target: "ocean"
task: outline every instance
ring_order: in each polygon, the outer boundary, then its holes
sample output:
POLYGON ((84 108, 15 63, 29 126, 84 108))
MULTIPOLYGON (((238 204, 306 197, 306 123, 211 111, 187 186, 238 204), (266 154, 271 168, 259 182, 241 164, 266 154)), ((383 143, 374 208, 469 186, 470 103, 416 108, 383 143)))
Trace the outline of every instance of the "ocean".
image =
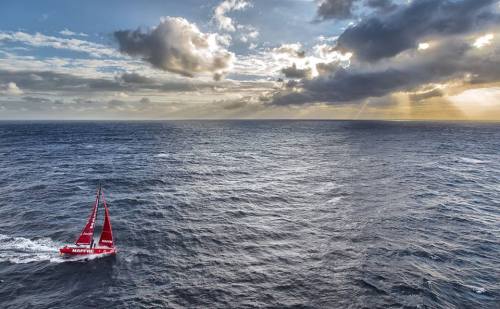
POLYGON ((0 308, 433 308, 498 308, 500 298, 500 124, 457 122, 285 121, 256 121, 72 122, 0 122, 0 308), (58 256, 58 247, 74 242, 89 215, 99 180, 102 184, 109 209, 118 252, 116 256, 91 259, 64 259, 58 256))

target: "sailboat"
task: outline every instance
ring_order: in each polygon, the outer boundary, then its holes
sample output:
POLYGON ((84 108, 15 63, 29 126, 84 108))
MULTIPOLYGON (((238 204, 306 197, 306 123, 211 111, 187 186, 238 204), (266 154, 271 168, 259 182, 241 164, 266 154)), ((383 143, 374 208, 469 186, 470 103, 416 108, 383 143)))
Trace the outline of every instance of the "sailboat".
POLYGON ((59 249, 61 255, 108 255, 116 254, 116 248, 114 244, 113 236, 108 207, 105 200, 101 185, 99 185, 96 196, 96 199, 89 217, 87 223, 78 237, 74 245, 67 245, 59 249), (94 242, 94 233, 98 210, 101 198, 104 209, 104 220, 101 234, 98 241, 97 246, 94 242))

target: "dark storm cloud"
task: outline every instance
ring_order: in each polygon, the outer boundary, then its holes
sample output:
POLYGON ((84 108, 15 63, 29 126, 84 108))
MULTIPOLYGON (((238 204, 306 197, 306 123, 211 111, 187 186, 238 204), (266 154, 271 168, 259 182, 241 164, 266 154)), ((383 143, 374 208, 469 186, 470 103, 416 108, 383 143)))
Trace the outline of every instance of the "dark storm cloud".
POLYGON ((280 71, 288 78, 294 78, 298 79, 307 78, 311 77, 312 71, 310 68, 300 69, 297 68, 295 62, 292 66, 284 68, 280 71))
MULTIPOLYGON (((377 10, 370 17, 347 29, 339 36, 335 50, 354 52, 350 67, 342 67, 336 62, 316 64, 319 77, 311 79, 303 79, 294 87, 286 87, 262 98, 263 101, 279 105, 302 104, 314 102, 337 103, 353 102, 390 95, 395 92, 413 92, 409 98, 415 102, 443 95, 442 91, 438 89, 424 91, 420 89, 429 89, 426 85, 437 83, 445 83, 453 79, 470 84, 480 83, 484 84, 500 82, 500 51, 498 45, 490 46, 483 49, 474 48, 466 39, 465 35, 483 36, 485 30, 500 25, 500 19, 493 5, 498 1, 490 0, 417 0, 396 8, 392 1, 378 0, 366 0, 362 3, 377 10), (427 39, 434 40, 434 46, 424 51, 417 51, 416 46, 427 39)), ((348 7, 352 11, 354 1, 323 1, 323 10, 344 8, 345 17, 348 7)), ((332 16, 323 11, 323 18, 332 16)))
POLYGON ((114 32, 114 36, 118 42, 119 46, 121 52, 133 56, 140 57, 156 68, 189 77, 193 77, 198 73, 213 73, 218 79, 221 74, 229 69, 233 61, 234 55, 228 51, 219 43, 217 35, 203 33, 193 24, 182 18, 176 17, 167 17, 162 19, 159 25, 150 30, 144 32, 140 29, 134 30, 126 30, 114 32))
POLYGON ((352 13, 353 5, 358 0, 323 0, 318 2, 317 14, 318 20, 333 19, 346 19, 352 17, 352 13))
POLYGON ((392 14, 379 16, 374 15, 349 28, 342 33, 338 39, 337 44, 337 49, 352 51, 358 59, 371 62, 394 56, 408 49, 415 48, 422 39, 433 36, 441 36, 454 35, 466 33, 488 24, 498 22, 499 16, 491 13, 488 7, 497 1, 495 0, 466 0, 462 1, 440 0, 415 0, 407 6, 402 7, 392 14))
POLYGON ((299 81, 295 80, 291 80, 287 81, 284 85, 286 88, 294 88, 299 86, 302 84, 299 81))
POLYGON ((397 4, 396 6, 391 0, 367 0, 366 3, 366 4, 368 7, 376 9, 383 12, 388 12, 393 10, 397 8, 397 4))
POLYGON ((393 10, 398 7, 390 0, 368 0, 364 1, 358 0, 324 0, 318 1, 317 16, 317 20, 319 21, 331 19, 344 19, 353 18, 354 14, 355 4, 359 3, 360 4, 365 5, 370 8, 378 10, 380 12, 387 12, 393 10))
MULTIPOLYGON (((479 50, 461 40, 457 39, 447 41, 431 50, 415 55, 409 53, 378 66, 365 66, 360 62, 349 68, 336 67, 332 74, 309 80, 302 80, 300 92, 280 91, 276 92, 264 100, 276 105, 302 104, 314 102, 339 103, 357 101, 372 97, 381 97, 399 91, 415 91, 424 85, 432 83, 440 83, 455 79, 465 82, 472 82, 467 80, 467 76, 474 76, 473 80, 480 80, 485 83, 500 82, 500 50, 498 46, 485 51, 479 50)), ((434 91, 425 95, 438 95, 434 91)))

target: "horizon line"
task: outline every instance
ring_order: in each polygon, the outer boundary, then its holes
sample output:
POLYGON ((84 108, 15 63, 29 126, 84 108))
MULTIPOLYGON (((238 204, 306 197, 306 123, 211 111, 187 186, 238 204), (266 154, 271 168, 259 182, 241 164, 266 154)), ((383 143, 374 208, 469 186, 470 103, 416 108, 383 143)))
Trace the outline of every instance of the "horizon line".
POLYGON ((395 122, 471 122, 492 123, 496 123, 500 122, 500 119, 376 119, 378 118, 368 119, 336 118, 329 119, 327 118, 196 118, 154 119, 136 119, 132 118, 128 119, 102 118, 95 118, 81 119, 75 118, 61 119, 39 118, 41 119, 21 118, 16 119, 0 119, 0 122, 48 122, 146 122, 189 121, 357 121, 361 122, 366 121, 395 122))

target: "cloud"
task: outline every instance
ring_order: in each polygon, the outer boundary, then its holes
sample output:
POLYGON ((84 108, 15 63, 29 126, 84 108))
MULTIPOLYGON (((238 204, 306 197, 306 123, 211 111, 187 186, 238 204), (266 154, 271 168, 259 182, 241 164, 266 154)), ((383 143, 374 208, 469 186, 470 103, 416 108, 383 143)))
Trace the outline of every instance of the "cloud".
POLYGON ((420 92, 412 93, 408 96, 412 102, 420 102, 430 98, 439 97, 443 97, 444 93, 441 89, 437 88, 429 90, 420 92))
POLYGON ((0 85, 4 84, 4 92, 9 88, 11 93, 15 93, 15 87, 37 92, 53 91, 77 94, 92 92, 109 92, 142 91, 175 92, 182 92, 193 91, 214 87, 211 83, 200 82, 195 84, 191 82, 171 80, 158 80, 135 73, 125 73, 112 79, 100 78, 87 78, 70 74, 60 73, 49 71, 14 71, 0 70, 0 85), (9 87, 10 83, 14 84, 9 87))
POLYGON ((417 92, 413 99, 421 100, 425 97, 437 96, 438 92, 418 93, 419 89, 426 85, 436 83, 447 83, 451 81, 455 81, 467 86, 500 82, 500 44, 492 45, 482 49, 475 48, 472 43, 459 38, 444 39, 436 46, 422 53, 411 51, 406 52, 390 60, 372 66, 361 62, 354 63, 349 67, 333 66, 330 70, 324 68, 320 76, 311 80, 302 79, 299 91, 282 90, 272 93, 263 99, 273 104, 282 105, 304 104, 315 102, 320 102, 336 104, 363 100, 372 97, 380 97, 397 92, 417 92))
POLYGON ((32 34, 19 31, 17 32, 10 32, 0 31, 0 42, 3 41, 17 42, 34 47, 48 47, 56 49, 62 49, 85 53, 95 57, 110 57, 119 55, 116 51, 103 45, 87 41, 72 38, 70 39, 44 35, 40 33, 32 34))
POLYGON ((240 32, 240 41, 246 43, 252 40, 256 40, 260 33, 259 32, 255 27, 247 25, 238 25, 237 27, 240 32))
POLYGON ((232 18, 228 17, 226 14, 232 11, 243 10, 251 6, 250 2, 245 0, 223 0, 214 10, 213 20, 217 23, 218 29, 226 31, 233 32, 237 29, 232 18))
POLYGON ((494 39, 494 35, 490 33, 476 39, 476 40, 473 45, 474 46, 477 48, 482 48, 485 46, 491 45, 492 40, 494 39))
MULTIPOLYGON (((240 42, 252 44, 251 42, 257 39, 260 34, 257 28, 251 25, 244 25, 236 23, 233 19, 227 16, 227 13, 234 11, 241 11, 253 6, 250 2, 246 0, 223 0, 214 10, 214 14, 211 21, 214 21, 220 31, 231 32, 237 32, 237 36, 240 42)), ((228 40, 227 47, 232 37, 227 34, 224 36, 228 37, 228 40)))
POLYGON ((353 4, 358 0, 323 0, 319 1, 318 0, 317 16, 319 20, 334 19, 346 19, 352 17, 353 4))
POLYGON ((272 49, 272 53, 273 52, 277 54, 284 54, 289 56, 292 57, 304 58, 305 57, 305 53, 302 49, 302 44, 298 43, 291 43, 287 44, 283 44, 278 47, 272 49))
POLYGON ((255 52, 249 55, 241 55, 235 65, 235 69, 231 77, 234 78, 235 74, 239 74, 243 78, 256 78, 267 79, 271 78, 275 80, 281 76, 283 68, 291 67, 294 64, 301 69, 309 68, 313 77, 318 75, 318 64, 332 65, 334 61, 336 65, 347 66, 352 55, 348 53, 343 54, 333 49, 331 45, 323 44, 319 44, 312 46, 305 51, 300 43, 288 43, 272 48, 261 48, 255 52))
POLYGON ((120 78, 123 81, 127 83, 138 84, 149 84, 153 83, 153 80, 152 79, 145 76, 143 76, 137 73, 123 73, 120 78))
POLYGON ((377 11, 379 13, 386 13, 392 11, 398 7, 398 6, 393 3, 392 0, 349 0, 320 0, 316 1, 318 5, 317 12, 316 21, 322 21, 332 19, 342 20, 347 19, 354 18, 355 16, 354 12, 358 3, 366 6, 364 8, 370 8, 377 11))
POLYGON ((391 0, 367 0, 366 3, 367 6, 371 8, 377 9, 379 11, 385 12, 389 12, 397 8, 397 4, 396 6, 391 0))
POLYGON ((185 76, 192 77, 200 73, 224 74, 231 68, 234 60, 234 54, 225 49, 220 43, 218 39, 218 35, 213 33, 202 33, 195 24, 189 23, 186 19, 178 17, 166 17, 161 19, 160 24, 148 31, 144 32, 139 29, 135 30, 126 30, 113 32, 119 44, 120 51, 131 56, 135 56, 140 57, 151 64, 153 67, 185 76))
POLYGON ((0 93, 7 95, 19 95, 23 93, 23 91, 18 87, 16 83, 12 82, 9 82, 5 84, 0 84, 0 93))
POLYGON ((312 70, 311 68, 307 68, 301 69, 297 68, 295 62, 292 66, 284 68, 281 71, 285 76, 287 78, 301 79, 306 78, 310 78, 312 75, 312 70))
POLYGON ((71 31, 66 28, 60 31, 59 30, 59 34, 66 36, 80 36, 87 37, 88 35, 82 32, 78 33, 71 31))
POLYGON ((21 99, 26 102, 41 103, 52 103, 52 100, 49 99, 44 97, 32 96, 25 96, 21 99))
POLYGON ((114 99, 109 101, 108 100, 107 107, 110 109, 121 109, 127 106, 127 103, 121 100, 118 100, 114 99))
POLYGON ((358 59, 371 62, 395 56, 403 51, 417 47, 419 42, 429 37, 464 34, 476 29, 499 21, 499 16, 489 12, 488 7, 497 1, 495 0, 465 0, 461 1, 441 0, 416 0, 388 15, 374 15, 347 29, 339 37, 337 43, 337 49, 351 51, 358 59))

